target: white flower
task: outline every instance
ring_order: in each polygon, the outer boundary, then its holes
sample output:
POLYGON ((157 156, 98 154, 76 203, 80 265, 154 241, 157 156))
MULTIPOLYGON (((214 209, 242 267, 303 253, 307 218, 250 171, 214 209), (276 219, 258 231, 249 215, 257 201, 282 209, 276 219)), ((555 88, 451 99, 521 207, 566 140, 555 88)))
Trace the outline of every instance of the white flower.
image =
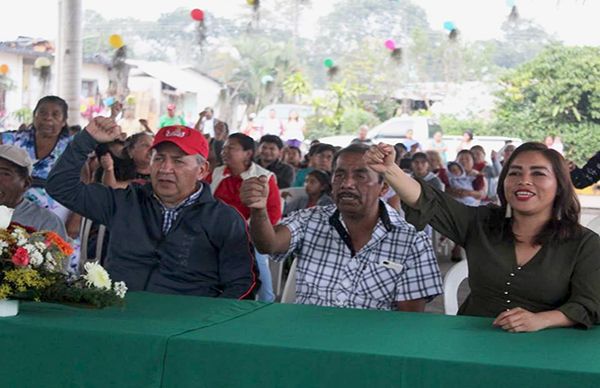
POLYGON ((56 264, 56 262, 54 258, 50 252, 47 252, 45 256, 45 263, 46 267, 50 266, 54 267, 56 264))
POLYGON ((120 281, 122 282, 115 282, 113 285, 113 289, 117 296, 123 299, 128 289, 125 283, 126 282, 120 281))
POLYGON ((86 281, 86 286, 93 286, 97 288, 102 288, 110 291, 112 282, 108 274, 104 268, 98 263, 87 262, 84 267, 86 274, 82 276, 86 281))
POLYGON ((44 260, 43 256, 40 252, 36 250, 30 254, 30 265, 36 267, 40 266, 43 262, 44 260))
POLYGON ((38 241, 39 242, 35 242, 34 245, 38 251, 39 250, 41 252, 45 251, 46 249, 47 248, 45 243, 38 241))
POLYGON ((26 231, 22 229, 18 228, 15 228, 11 234, 17 241, 17 245, 19 246, 23 246, 27 244, 28 242, 26 236, 26 231))
POLYGON ((51 261, 47 259, 48 260, 45 260, 43 264, 43 268, 48 271, 54 271, 56 268, 56 262, 53 260, 51 261))

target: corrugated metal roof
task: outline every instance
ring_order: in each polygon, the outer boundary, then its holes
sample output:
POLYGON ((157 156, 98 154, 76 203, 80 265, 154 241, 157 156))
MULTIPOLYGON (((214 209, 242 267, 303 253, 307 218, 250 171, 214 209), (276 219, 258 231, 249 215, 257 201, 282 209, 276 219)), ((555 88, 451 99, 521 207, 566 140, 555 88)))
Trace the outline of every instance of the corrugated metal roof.
POLYGON ((9 53, 19 55, 26 57, 34 58, 43 57, 53 58, 54 56, 52 53, 37 51, 29 47, 16 47, 10 44, 10 42, 0 42, 0 52, 9 53))

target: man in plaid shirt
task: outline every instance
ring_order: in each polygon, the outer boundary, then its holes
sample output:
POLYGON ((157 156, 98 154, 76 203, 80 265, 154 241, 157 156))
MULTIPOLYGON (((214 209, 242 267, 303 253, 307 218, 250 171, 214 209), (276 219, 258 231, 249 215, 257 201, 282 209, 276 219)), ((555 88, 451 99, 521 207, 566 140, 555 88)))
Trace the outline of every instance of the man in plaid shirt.
POLYGON ((296 302, 316 305, 389 310, 423 311, 427 300, 442 292, 442 283, 438 265, 430 241, 427 236, 410 225, 392 208, 378 198, 385 190, 382 177, 367 167, 362 157, 369 148, 361 144, 353 144, 336 154, 332 184, 335 205, 309 208, 293 213, 274 227, 270 224, 265 208, 268 191, 266 177, 259 177, 246 180, 241 188, 241 197, 244 204, 252 209, 250 224, 251 236, 258 250, 272 255, 274 260, 282 260, 293 252, 298 262, 297 271, 296 302))

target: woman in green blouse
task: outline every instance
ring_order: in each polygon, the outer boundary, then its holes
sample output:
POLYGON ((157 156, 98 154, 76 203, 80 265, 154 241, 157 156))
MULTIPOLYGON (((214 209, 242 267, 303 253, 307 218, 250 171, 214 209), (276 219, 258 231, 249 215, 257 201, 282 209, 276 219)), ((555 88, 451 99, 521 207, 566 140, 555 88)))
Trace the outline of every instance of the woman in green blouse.
POLYGON ((364 157, 372 169, 381 174, 402 200, 407 220, 419 229, 428 224, 466 249, 468 259, 471 293, 459 310, 459 314, 495 317, 493 324, 511 332, 529 332, 551 327, 579 326, 587 328, 600 322, 600 236, 579 224, 580 205, 571 183, 565 161, 560 154, 540 143, 525 143, 515 150, 504 166, 499 178, 498 191, 501 206, 491 205, 476 207, 468 207, 426 184, 407 175, 394 163, 395 152, 392 146, 381 144, 372 147, 364 157))

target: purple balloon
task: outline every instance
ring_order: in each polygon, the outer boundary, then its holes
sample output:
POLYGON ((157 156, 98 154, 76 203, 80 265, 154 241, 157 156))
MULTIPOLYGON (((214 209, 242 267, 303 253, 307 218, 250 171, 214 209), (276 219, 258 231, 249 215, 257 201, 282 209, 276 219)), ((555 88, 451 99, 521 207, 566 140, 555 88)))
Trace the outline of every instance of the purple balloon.
POLYGON ((390 50, 394 50, 396 47, 394 40, 390 39, 389 39, 385 41, 385 47, 390 50))

